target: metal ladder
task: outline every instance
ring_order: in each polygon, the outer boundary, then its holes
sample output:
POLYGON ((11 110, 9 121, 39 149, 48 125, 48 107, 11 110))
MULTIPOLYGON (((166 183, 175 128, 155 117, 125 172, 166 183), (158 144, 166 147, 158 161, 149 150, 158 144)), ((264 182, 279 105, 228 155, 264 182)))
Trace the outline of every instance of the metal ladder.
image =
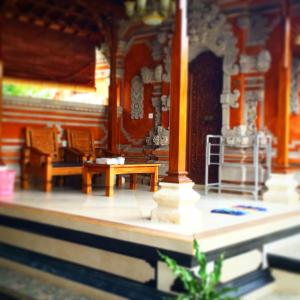
POLYGON ((247 148, 236 148, 225 145, 224 138, 220 135, 207 135, 206 140, 206 152, 205 175, 205 195, 207 195, 209 190, 212 189, 218 190, 218 194, 224 190, 249 193, 253 194, 255 200, 257 200, 260 189, 259 183, 261 178, 259 172, 262 166, 266 172, 266 179, 268 179, 271 173, 271 158, 272 144, 271 136, 266 135, 262 136, 258 134, 255 137, 253 145, 247 148), (253 185, 237 184, 229 184, 222 182, 222 172, 224 167, 238 167, 240 166, 245 166, 247 175, 247 169, 252 168, 254 173, 254 181, 253 185), (242 163, 239 156, 236 161, 226 161, 225 154, 225 149, 229 149, 234 152, 235 150, 240 151, 244 151, 245 157, 250 158, 250 163, 242 163), (209 182, 210 167, 214 165, 218 166, 218 182, 209 182), (260 161, 260 155, 263 155, 264 160, 260 161))

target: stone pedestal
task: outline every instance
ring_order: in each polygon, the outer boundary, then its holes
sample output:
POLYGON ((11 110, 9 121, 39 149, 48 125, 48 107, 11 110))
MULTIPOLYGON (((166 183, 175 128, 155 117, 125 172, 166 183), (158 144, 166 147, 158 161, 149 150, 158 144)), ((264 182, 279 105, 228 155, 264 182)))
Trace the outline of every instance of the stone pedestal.
POLYGON ((202 219, 201 211, 195 207, 196 202, 200 199, 200 194, 193 190, 194 183, 179 183, 181 184, 174 183, 160 182, 160 190, 154 194, 153 198, 157 203, 158 206, 151 212, 151 220, 154 221, 171 223, 185 225, 190 225, 194 226, 201 223, 202 219))
POLYGON ((266 186, 268 187, 268 191, 263 195, 263 201, 270 202, 275 202, 280 203, 291 204, 299 202, 299 195, 296 190, 298 184, 296 180, 294 179, 294 175, 292 174, 271 174, 271 175, 270 179, 266 182, 266 186))

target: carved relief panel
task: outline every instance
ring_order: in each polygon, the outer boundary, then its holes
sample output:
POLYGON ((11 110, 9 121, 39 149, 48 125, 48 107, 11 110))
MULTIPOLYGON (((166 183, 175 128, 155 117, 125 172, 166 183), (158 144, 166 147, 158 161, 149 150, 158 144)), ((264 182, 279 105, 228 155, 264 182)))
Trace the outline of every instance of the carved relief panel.
POLYGON ((143 82, 140 76, 136 75, 138 76, 133 77, 132 81, 131 82, 131 119, 142 119, 144 115, 144 105, 143 101, 144 99, 144 95, 143 82))
MULTIPOLYGON (((169 117, 167 117, 169 104, 169 89, 170 65, 171 41, 172 37, 171 32, 171 23, 161 27, 149 28, 151 27, 134 29, 128 27, 129 30, 127 34, 121 29, 119 34, 121 39, 118 53, 123 61, 124 68, 129 68, 122 80, 124 80, 124 98, 120 101, 125 113, 120 116, 120 128, 122 135, 129 143, 132 147, 146 145, 148 149, 168 146, 168 123, 169 117), (139 124, 139 122, 129 123, 128 117, 132 120, 141 120, 141 126, 135 130, 131 124, 139 124), (129 63, 129 58, 134 59, 140 52, 140 58, 134 63, 132 69, 129 63), (143 49, 148 53, 143 60, 143 52, 136 49, 143 49), (149 126, 151 123, 154 125, 150 130, 149 126), (145 34, 145 38, 143 41, 143 34, 145 34), (142 136, 145 130, 145 137, 142 136), (130 91, 128 88, 130 82, 130 91)), ((120 61, 118 65, 122 65, 120 61)))

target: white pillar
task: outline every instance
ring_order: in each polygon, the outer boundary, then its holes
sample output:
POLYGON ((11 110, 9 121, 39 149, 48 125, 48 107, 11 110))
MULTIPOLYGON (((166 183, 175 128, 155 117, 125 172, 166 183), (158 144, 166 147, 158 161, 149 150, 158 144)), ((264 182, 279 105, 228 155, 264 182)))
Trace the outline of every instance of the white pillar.
POLYGON ((271 174, 270 180, 267 180, 266 185, 268 187, 268 191, 263 194, 263 201, 268 202, 274 202, 286 204, 291 204, 299 202, 299 195, 296 189, 298 184, 295 179, 293 174, 279 174, 271 174))
POLYGON ((179 224, 189 226, 194 226, 197 224, 201 224, 202 220, 202 215, 200 210, 195 207, 196 203, 200 198, 200 194, 193 190, 194 183, 192 182, 178 184, 174 183, 160 182, 160 190, 154 194, 153 198, 157 203, 158 206, 151 212, 151 221, 165 222, 170 223, 179 224))

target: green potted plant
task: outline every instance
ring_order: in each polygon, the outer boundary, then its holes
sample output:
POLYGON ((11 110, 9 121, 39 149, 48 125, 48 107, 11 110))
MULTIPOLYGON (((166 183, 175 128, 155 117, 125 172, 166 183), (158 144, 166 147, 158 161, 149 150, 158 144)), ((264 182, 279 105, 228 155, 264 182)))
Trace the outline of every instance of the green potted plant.
POLYGON ((238 300, 238 297, 232 297, 228 296, 228 293, 236 289, 229 287, 218 287, 219 282, 220 282, 222 267, 224 256, 222 253, 214 263, 213 271, 209 272, 207 270, 207 260, 205 255, 202 251, 201 253, 198 242, 194 240, 193 244, 195 252, 195 257, 199 265, 199 270, 195 273, 187 268, 178 265, 175 260, 159 252, 160 256, 167 265, 172 271, 176 277, 180 279, 183 284, 185 292, 174 296, 174 299, 181 300, 238 300))

